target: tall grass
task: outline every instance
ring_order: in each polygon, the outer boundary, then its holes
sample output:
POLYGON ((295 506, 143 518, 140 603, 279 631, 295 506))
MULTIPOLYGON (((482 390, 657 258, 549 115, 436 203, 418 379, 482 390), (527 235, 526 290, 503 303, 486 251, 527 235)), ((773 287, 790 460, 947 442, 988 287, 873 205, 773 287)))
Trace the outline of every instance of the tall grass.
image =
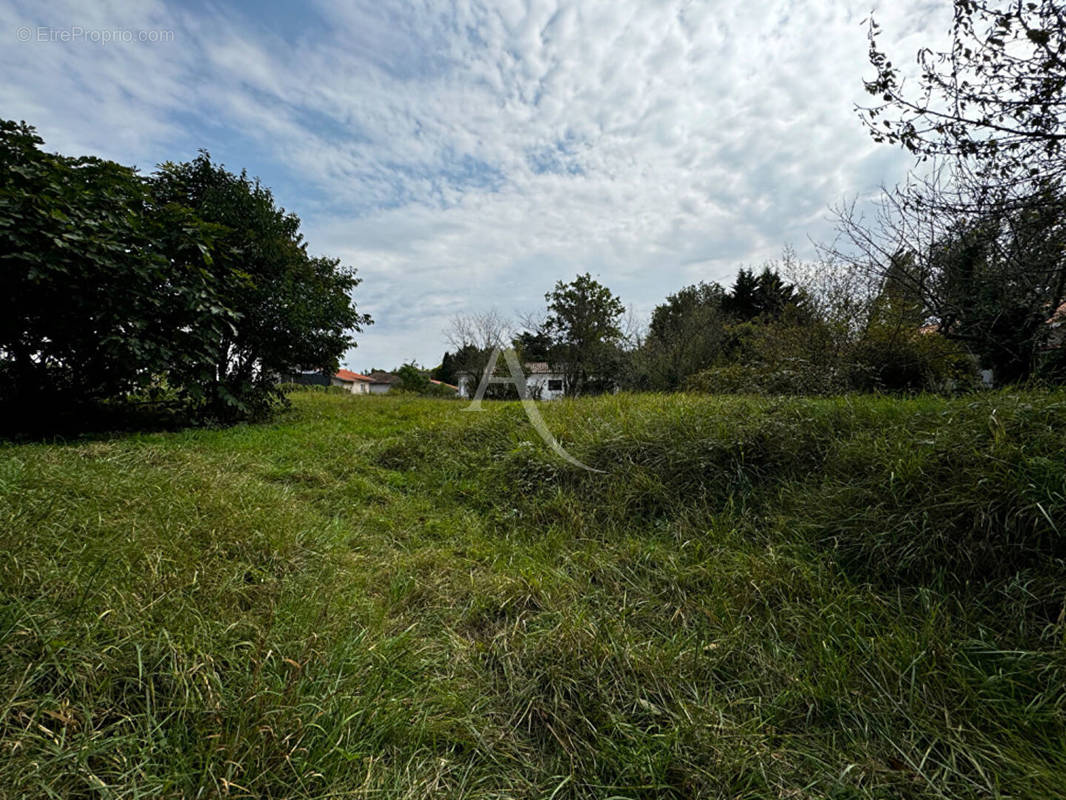
POLYGON ((1066 516, 1066 394, 994 394, 953 400, 858 397, 812 400, 662 396, 621 396, 541 405, 552 431, 594 474, 557 461, 541 444, 516 403, 487 404, 480 415, 443 401, 296 393, 293 411, 273 425, 0 447, 0 795, 13 797, 767 797, 1056 797, 1066 792, 1063 524, 1066 516))

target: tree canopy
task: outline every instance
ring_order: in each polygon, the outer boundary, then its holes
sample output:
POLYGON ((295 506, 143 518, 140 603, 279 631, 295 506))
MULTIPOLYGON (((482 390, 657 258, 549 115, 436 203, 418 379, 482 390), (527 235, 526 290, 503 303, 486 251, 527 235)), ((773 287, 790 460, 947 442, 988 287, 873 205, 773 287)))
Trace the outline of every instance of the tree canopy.
POLYGON ((955 0, 950 45, 939 49, 925 47, 918 51, 919 78, 917 88, 905 85, 902 70, 879 45, 877 23, 870 25, 870 59, 878 74, 865 87, 879 102, 859 112, 875 140, 897 144, 933 163, 933 167, 912 175, 907 183, 885 192, 876 214, 864 219, 849 208, 839 212, 839 229, 851 253, 836 249, 858 271, 868 271, 891 283, 904 284, 939 333, 959 342, 1002 382, 1022 381, 1041 369, 1049 333, 1048 320, 1063 303, 1066 249, 1062 220, 1066 158, 1066 9, 1060 0, 1019 1, 955 0))
POLYGON ((590 391, 602 390, 614 382, 611 376, 615 371, 613 363, 617 361, 618 348, 622 335, 620 321, 625 309, 620 299, 608 288, 585 273, 567 284, 559 280, 551 291, 545 294, 548 312, 543 331, 555 344, 553 351, 554 359, 564 375, 564 391, 569 397, 590 391))
POLYGON ((872 20, 869 31, 871 62, 877 73, 864 87, 878 102, 859 111, 876 141, 898 143, 917 155, 972 159, 982 177, 1012 183, 1038 177, 1066 177, 1066 94, 1066 14, 1061 0, 955 0, 950 45, 945 49, 922 48, 918 53, 919 77, 915 90, 906 85, 900 69, 879 44, 880 27, 872 20))
POLYGON ((0 402, 5 412, 5 428, 45 430, 91 422, 92 411, 107 407, 128 409, 131 402, 165 398, 191 419, 235 419, 262 413, 281 397, 274 387, 277 377, 300 369, 332 367, 369 318, 357 311, 350 294, 360 281, 335 259, 310 257, 299 233, 299 219, 277 208, 269 191, 244 175, 231 174, 204 155, 187 164, 166 164, 147 178, 128 167, 91 157, 73 158, 43 152, 43 141, 28 124, 2 121, 0 127, 0 262, 0 402))
POLYGON ((202 220, 218 225, 223 234, 213 251, 213 270, 218 277, 225 307, 234 310, 237 319, 215 343, 214 372, 205 388, 205 399, 221 414, 229 407, 244 411, 248 404, 267 396, 277 376, 304 369, 321 368, 336 369, 338 357, 354 343, 350 334, 371 322, 368 316, 357 311, 350 294, 360 282, 353 269, 343 266, 338 259, 310 256, 299 230, 300 218, 276 206, 270 191, 244 173, 234 175, 204 153, 189 163, 165 163, 149 181, 158 202, 185 205, 202 220))

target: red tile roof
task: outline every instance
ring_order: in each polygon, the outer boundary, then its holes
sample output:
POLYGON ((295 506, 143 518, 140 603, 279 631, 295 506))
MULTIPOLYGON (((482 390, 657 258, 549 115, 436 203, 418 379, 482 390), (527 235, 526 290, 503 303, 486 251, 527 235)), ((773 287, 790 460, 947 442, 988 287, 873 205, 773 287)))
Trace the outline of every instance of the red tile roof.
POLYGON ((355 373, 345 369, 340 369, 335 375, 336 378, 346 381, 362 381, 373 382, 373 379, 361 374, 355 373))

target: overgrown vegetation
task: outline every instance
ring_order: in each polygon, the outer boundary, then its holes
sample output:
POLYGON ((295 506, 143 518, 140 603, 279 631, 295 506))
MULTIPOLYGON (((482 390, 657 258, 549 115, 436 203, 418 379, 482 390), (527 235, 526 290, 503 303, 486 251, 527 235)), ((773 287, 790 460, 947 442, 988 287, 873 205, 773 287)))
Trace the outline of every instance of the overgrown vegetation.
POLYGON ((562 444, 603 475, 571 468, 547 453, 516 404, 486 404, 485 412, 464 414, 456 404, 411 397, 362 397, 305 391, 275 424, 0 447, 0 793, 9 796, 157 796, 554 798, 829 797, 1055 797, 1066 783, 1063 521, 1066 517, 1066 394, 992 392, 970 397, 786 399, 621 394, 540 407, 562 444))

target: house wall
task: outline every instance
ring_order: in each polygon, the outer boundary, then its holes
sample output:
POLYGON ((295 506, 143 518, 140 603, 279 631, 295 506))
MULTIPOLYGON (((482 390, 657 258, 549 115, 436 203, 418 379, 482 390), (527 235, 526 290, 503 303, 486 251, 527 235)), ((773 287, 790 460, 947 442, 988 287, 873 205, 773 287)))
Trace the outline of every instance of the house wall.
POLYGON ((347 381, 334 376, 331 379, 331 385, 343 387, 352 394, 361 395, 369 394, 371 385, 369 382, 360 380, 351 381, 347 381))
MULTIPOLYGON (((541 400, 553 400, 564 396, 563 385, 563 377, 561 373, 534 373, 526 375, 526 387, 531 394, 541 400), (558 381, 557 388, 550 388, 554 381, 558 381)), ((479 382, 469 375, 460 375, 458 379, 458 397, 471 398, 476 391, 479 382)))
POLYGON ((564 385, 562 373, 536 373, 527 376, 526 384, 528 389, 534 396, 538 396, 542 400, 554 400, 564 396, 564 385))
POLYGON ((388 393, 390 386, 389 384, 379 383, 369 384, 369 392, 372 394, 383 394, 388 393))

